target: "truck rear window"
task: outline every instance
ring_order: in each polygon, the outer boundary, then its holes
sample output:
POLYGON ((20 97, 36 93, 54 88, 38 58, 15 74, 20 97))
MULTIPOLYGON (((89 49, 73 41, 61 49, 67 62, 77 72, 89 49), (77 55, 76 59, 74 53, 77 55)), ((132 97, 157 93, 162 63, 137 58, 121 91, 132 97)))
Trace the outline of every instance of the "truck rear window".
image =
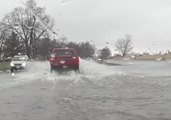
POLYGON ((54 53, 56 56, 70 56, 74 55, 74 50, 55 50, 54 53))

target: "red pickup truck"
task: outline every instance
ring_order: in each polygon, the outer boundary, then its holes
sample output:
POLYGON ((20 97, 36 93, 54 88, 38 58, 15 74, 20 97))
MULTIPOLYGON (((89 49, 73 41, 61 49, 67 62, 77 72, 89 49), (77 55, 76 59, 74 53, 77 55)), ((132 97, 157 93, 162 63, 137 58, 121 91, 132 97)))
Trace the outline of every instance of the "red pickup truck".
POLYGON ((77 71, 79 71, 79 57, 76 52, 74 48, 57 48, 53 49, 53 50, 49 60, 50 64, 50 71, 52 72, 54 70, 71 69, 77 71))

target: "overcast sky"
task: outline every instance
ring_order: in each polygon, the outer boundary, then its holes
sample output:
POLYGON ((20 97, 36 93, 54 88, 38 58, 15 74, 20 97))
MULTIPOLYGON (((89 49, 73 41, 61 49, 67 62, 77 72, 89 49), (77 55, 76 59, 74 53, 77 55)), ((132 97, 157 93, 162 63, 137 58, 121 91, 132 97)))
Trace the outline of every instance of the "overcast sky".
MULTIPOLYGON (((54 18, 56 25, 54 28, 55 30, 60 29, 59 33, 66 36, 70 41, 93 41, 99 47, 105 46, 105 43, 108 42, 111 47, 113 47, 118 38, 123 38, 127 34, 132 35, 132 38, 134 47, 134 51, 148 51, 155 52, 161 50, 171 50, 171 0, 36 0, 38 5, 47 9, 47 13, 51 15, 54 18)), ((4 14, 10 12, 13 8, 18 6, 22 6, 21 2, 26 0, 0 0, 0 18, 2 18, 4 14)))

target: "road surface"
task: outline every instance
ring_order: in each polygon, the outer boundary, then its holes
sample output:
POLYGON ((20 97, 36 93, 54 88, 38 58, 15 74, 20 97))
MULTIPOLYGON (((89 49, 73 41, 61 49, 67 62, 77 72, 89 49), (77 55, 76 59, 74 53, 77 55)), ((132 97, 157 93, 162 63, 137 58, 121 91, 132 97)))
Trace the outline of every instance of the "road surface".
POLYGON ((171 120, 171 86, 170 63, 159 63, 157 67, 155 63, 132 63, 122 66, 108 66, 96 63, 92 61, 81 60, 81 64, 80 69, 81 73, 77 74, 73 72, 59 74, 57 73, 50 73, 48 62, 33 62, 30 70, 26 72, 18 72, 13 76, 9 73, 0 73, 0 120, 171 120))

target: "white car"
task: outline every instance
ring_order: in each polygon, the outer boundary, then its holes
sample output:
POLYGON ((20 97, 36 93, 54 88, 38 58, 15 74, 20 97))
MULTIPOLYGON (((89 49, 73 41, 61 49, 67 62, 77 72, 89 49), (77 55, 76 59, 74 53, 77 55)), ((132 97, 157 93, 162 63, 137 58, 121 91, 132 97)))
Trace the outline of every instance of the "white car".
POLYGON ((11 62, 10 65, 10 69, 13 74, 14 70, 16 71, 19 70, 27 70, 30 66, 30 61, 27 55, 17 55, 13 57, 11 62))

